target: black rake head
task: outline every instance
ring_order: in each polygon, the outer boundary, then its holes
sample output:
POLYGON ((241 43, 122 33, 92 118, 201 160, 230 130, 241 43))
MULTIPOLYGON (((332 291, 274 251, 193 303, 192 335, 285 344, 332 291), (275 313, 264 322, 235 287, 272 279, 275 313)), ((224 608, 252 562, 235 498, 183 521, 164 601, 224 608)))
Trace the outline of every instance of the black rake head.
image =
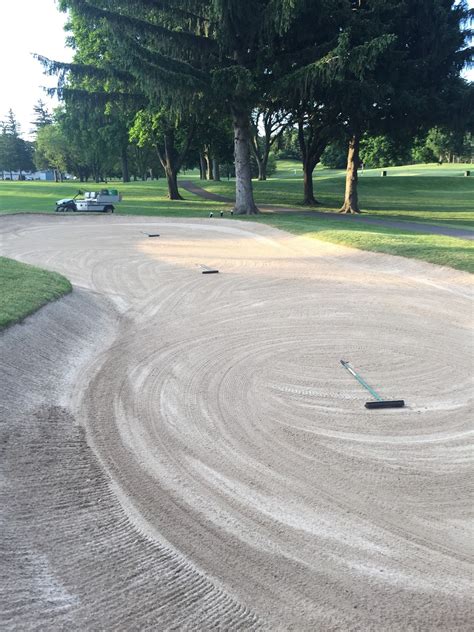
POLYGON ((388 408, 400 408, 405 406, 404 400, 383 400, 381 401, 369 401, 365 403, 365 407, 369 409, 388 408))

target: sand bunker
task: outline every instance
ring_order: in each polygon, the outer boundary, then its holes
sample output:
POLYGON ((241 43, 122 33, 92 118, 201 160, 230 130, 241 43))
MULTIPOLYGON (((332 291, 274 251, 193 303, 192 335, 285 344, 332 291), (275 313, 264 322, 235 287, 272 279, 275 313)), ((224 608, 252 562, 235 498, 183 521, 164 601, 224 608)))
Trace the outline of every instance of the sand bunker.
POLYGON ((261 225, 217 219, 198 220, 76 216, 58 217, 11 216, 0 219, 2 254, 65 274, 74 284, 75 292, 0 335, 2 362, 0 370, 4 532, 0 575, 1 629, 13 629, 360 630, 469 630, 471 623, 470 581, 472 544, 470 482, 472 414, 471 277, 464 273, 399 258, 373 254, 299 238, 261 225), (372 386, 389 399, 405 398, 406 409, 369 411, 363 405, 370 397, 338 363, 341 358, 352 362, 372 386), (198 264, 219 268, 219 274, 202 275, 198 264), (158 239, 144 236, 147 231, 161 233, 158 239))

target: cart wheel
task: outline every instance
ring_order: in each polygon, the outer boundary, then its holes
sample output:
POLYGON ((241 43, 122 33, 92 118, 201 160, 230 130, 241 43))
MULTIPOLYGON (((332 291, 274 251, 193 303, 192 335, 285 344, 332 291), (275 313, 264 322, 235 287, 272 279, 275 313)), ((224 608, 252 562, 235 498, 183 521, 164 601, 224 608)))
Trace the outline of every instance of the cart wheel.
POLYGON ((104 210, 105 212, 112 213, 114 212, 114 207, 111 205, 109 205, 104 208, 104 210))

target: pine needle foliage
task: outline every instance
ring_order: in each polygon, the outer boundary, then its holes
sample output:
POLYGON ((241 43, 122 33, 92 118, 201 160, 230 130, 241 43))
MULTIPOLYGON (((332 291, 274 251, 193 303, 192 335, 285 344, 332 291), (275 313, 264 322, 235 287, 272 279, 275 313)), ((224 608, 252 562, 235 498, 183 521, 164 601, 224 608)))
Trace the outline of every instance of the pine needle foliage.
POLYGON ((74 64, 49 63, 49 71, 59 75, 59 90, 74 88, 97 90, 97 82, 103 82, 110 93, 142 94, 151 108, 165 108, 172 112, 201 112, 207 108, 232 114, 236 142, 237 208, 256 213, 251 190, 248 147, 250 114, 261 102, 288 98, 301 109, 339 106, 338 120, 343 120, 349 135, 359 135, 365 131, 416 128, 423 116, 437 112, 443 101, 443 82, 454 78, 472 53, 465 45, 468 29, 460 26, 468 17, 466 1, 452 0, 62 0, 61 6, 71 12, 73 21, 80 20, 83 30, 99 33, 104 46, 95 59, 76 59, 74 64), (238 203, 243 190, 245 201, 238 203))
MULTIPOLYGON (((62 0, 61 7, 70 10, 73 22, 80 22, 81 28, 99 32, 107 47, 92 59, 75 59, 75 64, 62 64, 41 59, 51 73, 58 73, 60 94, 71 98, 73 88, 84 89, 84 81, 112 82, 108 90, 115 99, 122 88, 125 93, 142 93, 151 109, 167 108, 171 114, 208 111, 232 114, 242 156, 235 161, 243 166, 236 169, 238 182, 246 181, 246 201, 241 207, 256 212, 251 193, 248 147, 250 112, 261 101, 261 96, 282 89, 285 78, 303 65, 314 63, 336 45, 341 21, 340 0, 161 0, 62 0)), ((341 14, 348 14, 346 5, 341 14)))

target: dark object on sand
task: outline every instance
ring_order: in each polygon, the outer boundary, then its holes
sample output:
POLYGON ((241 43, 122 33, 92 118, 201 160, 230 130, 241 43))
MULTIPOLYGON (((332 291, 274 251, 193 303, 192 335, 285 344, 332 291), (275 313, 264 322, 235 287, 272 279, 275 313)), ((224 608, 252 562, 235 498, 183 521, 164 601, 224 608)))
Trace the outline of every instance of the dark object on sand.
POLYGON ((369 386, 361 376, 357 374, 348 361, 340 360, 343 367, 367 390, 368 390, 375 399, 375 401, 369 401, 365 403, 365 407, 369 409, 384 408, 397 408, 404 407, 405 403, 404 400, 383 400, 381 396, 369 386))

